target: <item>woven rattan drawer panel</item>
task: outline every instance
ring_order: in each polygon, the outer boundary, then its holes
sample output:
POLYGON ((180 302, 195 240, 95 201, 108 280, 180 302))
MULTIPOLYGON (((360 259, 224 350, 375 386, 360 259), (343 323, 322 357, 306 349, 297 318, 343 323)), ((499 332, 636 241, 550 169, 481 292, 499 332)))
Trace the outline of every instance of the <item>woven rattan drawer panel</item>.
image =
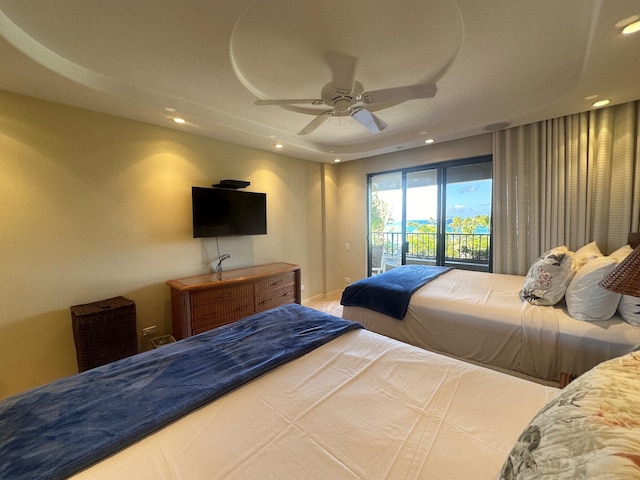
POLYGON ((292 284, 273 290, 257 294, 255 298, 256 303, 255 308, 256 312, 265 310, 289 303, 295 303, 295 290, 293 282, 292 284))
POLYGON ((300 267, 296 265, 280 262, 200 275, 168 281, 171 291, 171 297, 173 328, 173 335, 177 340, 239 320, 255 313, 288 303, 301 303, 300 267))
POLYGON ((195 292, 191 295, 191 304, 192 308, 227 301, 234 298, 246 296, 250 296, 254 294, 254 288, 253 284, 242 285, 233 287, 195 292))
POLYGON ((291 273, 272 278, 265 280, 260 281, 255 283, 255 290, 256 294, 280 287, 289 284, 295 284, 295 276, 293 272, 291 273))
POLYGON ((196 308, 192 309, 192 328, 196 330, 213 328, 245 317, 254 313, 254 300, 253 296, 249 296, 230 300, 209 306, 196 308))

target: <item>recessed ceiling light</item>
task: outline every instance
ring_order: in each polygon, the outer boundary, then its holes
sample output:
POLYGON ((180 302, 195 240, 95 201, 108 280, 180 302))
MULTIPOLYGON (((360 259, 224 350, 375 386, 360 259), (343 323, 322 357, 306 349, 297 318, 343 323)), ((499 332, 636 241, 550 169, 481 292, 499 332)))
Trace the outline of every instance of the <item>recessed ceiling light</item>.
POLYGON ((334 163, 340 163, 341 161, 341 159, 337 158, 335 160, 334 158, 334 163))
POLYGON ((593 95, 591 95, 584 98, 587 100, 595 100, 600 95, 595 94, 593 95))
POLYGON ((277 143, 273 145, 275 149, 280 149, 284 148, 284 144, 280 143, 277 143))
POLYGON ((166 106, 165 111, 170 112, 176 112, 176 109, 171 107, 167 107, 166 106))
POLYGON ((435 140, 433 139, 427 139, 423 142, 426 144, 430 144, 434 143, 435 140))
POLYGON ((623 34, 631 34, 640 31, 640 21, 636 21, 631 24, 627 25, 622 31, 623 34))
POLYGON ((175 123, 182 124, 186 123, 185 119, 178 117, 174 117, 173 120, 175 123))
POLYGON ((628 35, 640 31, 640 16, 636 15, 636 16, 631 17, 621 21, 615 26, 622 28, 622 34, 628 35))
POLYGON ((602 107, 608 105, 610 102, 610 100, 606 99, 605 100, 601 100, 596 102, 591 105, 594 107, 602 107))

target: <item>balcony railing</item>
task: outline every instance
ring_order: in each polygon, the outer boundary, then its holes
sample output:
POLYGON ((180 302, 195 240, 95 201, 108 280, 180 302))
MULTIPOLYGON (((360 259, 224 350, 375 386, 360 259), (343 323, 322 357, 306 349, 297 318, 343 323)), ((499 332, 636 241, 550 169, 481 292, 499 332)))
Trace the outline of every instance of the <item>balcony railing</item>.
MULTIPOLYGON (((490 252, 490 234, 475 234, 445 233, 445 261, 488 265, 490 252)), ((406 253, 407 262, 412 259, 417 260, 430 260, 435 262, 437 254, 437 233, 406 233, 407 248, 406 253)), ((373 234, 373 245, 382 246, 383 255, 390 256, 401 256, 403 238, 401 232, 379 232, 373 234)))

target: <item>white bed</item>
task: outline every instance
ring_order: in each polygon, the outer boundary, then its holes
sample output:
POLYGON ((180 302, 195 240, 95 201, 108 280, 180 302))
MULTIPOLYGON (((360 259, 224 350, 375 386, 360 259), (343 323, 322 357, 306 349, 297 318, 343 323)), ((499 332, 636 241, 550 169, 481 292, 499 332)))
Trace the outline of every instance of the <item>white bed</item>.
POLYGON ((405 318, 400 320, 360 307, 344 306, 343 318, 363 323, 367 329, 407 343, 503 371, 548 382, 557 382, 562 372, 579 375, 601 362, 640 349, 640 328, 626 323, 618 314, 606 321, 588 322, 576 320, 569 315, 563 302, 553 306, 536 306, 520 300, 519 295, 525 277, 459 270, 454 269, 440 276, 413 293, 405 318))
POLYGON ((605 478, 640 479, 640 355, 631 354, 600 365, 560 390, 430 352, 360 328, 351 322, 294 304, 258 314, 194 337, 68 377, 0 401, 0 478, 13 479, 185 479, 364 479, 497 480, 605 478), (149 417, 159 417, 161 421, 148 424, 149 417), (241 382, 228 382, 239 373, 241 382))
POLYGON ((495 479, 511 448, 528 422, 559 390, 529 382, 422 350, 364 330, 357 330, 348 333, 295 360, 277 368, 73 477, 92 480, 122 478, 149 479, 369 479, 495 479))

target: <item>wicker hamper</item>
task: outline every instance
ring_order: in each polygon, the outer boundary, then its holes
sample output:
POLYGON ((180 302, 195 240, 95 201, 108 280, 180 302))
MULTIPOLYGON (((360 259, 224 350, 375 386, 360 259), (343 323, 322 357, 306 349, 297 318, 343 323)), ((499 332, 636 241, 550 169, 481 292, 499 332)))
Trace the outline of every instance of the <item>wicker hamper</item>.
POLYGON ((71 310, 73 331, 79 372, 112 362, 138 353, 135 303, 123 297, 116 297, 87 304, 72 306, 71 310))

